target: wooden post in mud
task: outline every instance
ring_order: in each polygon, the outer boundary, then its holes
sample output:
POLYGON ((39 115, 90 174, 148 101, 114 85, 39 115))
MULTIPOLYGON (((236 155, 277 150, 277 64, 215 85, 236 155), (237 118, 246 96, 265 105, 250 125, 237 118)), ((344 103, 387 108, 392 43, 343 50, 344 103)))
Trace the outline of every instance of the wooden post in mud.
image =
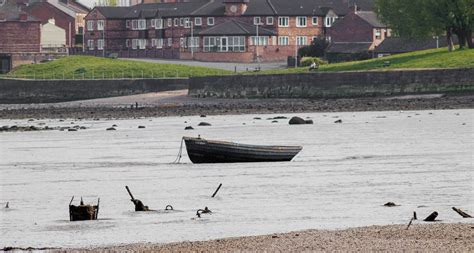
POLYGON ((128 187, 129 186, 126 186, 126 190, 127 190, 131 198, 132 203, 135 205, 135 211, 151 211, 148 206, 145 206, 139 199, 135 199, 132 194, 128 187))
POLYGON ((472 216, 466 213, 460 209, 456 208, 457 207, 452 207, 452 209, 464 218, 473 218, 472 216))
POLYGON ((438 212, 435 211, 428 216, 428 217, 424 219, 424 221, 431 222, 435 221, 436 217, 438 216, 438 212))
POLYGON ((132 201, 136 200, 135 199, 132 194, 131 191, 130 191, 128 186, 126 186, 126 190, 127 190, 130 196, 132 201))
POLYGON ((222 185, 222 183, 220 183, 220 184, 216 190, 215 191, 213 195, 212 196, 213 199, 217 193, 220 189, 222 185))

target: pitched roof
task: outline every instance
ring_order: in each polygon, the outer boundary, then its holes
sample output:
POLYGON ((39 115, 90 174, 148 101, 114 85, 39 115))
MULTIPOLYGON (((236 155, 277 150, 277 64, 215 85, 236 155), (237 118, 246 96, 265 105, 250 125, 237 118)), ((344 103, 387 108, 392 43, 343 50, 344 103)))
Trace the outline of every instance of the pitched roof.
MULTIPOLYGON (((416 51, 429 49, 433 49, 437 47, 437 40, 434 38, 419 39, 407 38, 401 38, 391 37, 386 39, 377 47, 373 50, 377 53, 400 53, 416 51)), ((438 47, 447 47, 447 39, 444 35, 438 38, 438 47)), ((454 44, 458 44, 458 40, 456 36, 454 36, 453 39, 454 44)))
POLYGON ((128 7, 114 7, 102 6, 98 6, 100 7, 96 7, 93 9, 97 9, 101 14, 107 18, 112 19, 119 19, 124 18, 126 14, 130 12, 132 10, 128 7))
POLYGON ((375 12, 369 11, 357 11, 356 14, 358 16, 368 23, 372 26, 377 28, 381 28, 388 27, 380 21, 375 12))
MULTIPOLYGON (((325 16, 329 10, 333 10, 337 15, 342 16, 348 12, 350 7, 356 2, 358 7, 362 10, 373 10, 373 0, 249 0, 246 12, 242 15, 247 16, 263 16, 290 15, 288 16, 302 15, 313 16, 311 15, 325 16)), ((147 13, 141 13, 145 10, 153 12, 158 10, 157 15, 161 17, 202 16, 225 16, 225 4, 223 0, 191 0, 186 2, 162 3, 141 4, 128 7, 98 7, 103 15, 109 18, 140 18, 140 16, 147 16, 147 13)))
MULTIPOLYGON (((204 36, 218 35, 225 36, 225 35, 230 36, 236 36, 240 35, 247 36, 252 36, 257 34, 256 26, 246 23, 240 22, 235 20, 231 20, 226 22, 216 25, 212 27, 198 32, 199 35, 204 36)), ((264 36, 271 36, 276 34, 276 32, 272 30, 260 27, 259 26, 258 31, 259 35, 264 36)))
POLYGON ((330 44, 326 51, 328 53, 341 53, 345 54, 360 53, 369 51, 369 49, 372 44, 371 42, 336 42, 330 44))
MULTIPOLYGON (((17 5, 16 1, 7 1, 4 5, 0 6, 0 16, 2 20, 3 18, 7 21, 19 21, 19 16, 22 11, 20 11, 18 6, 17 5)), ((36 18, 28 14, 27 17, 27 21, 31 21, 38 22, 40 21, 36 18)))

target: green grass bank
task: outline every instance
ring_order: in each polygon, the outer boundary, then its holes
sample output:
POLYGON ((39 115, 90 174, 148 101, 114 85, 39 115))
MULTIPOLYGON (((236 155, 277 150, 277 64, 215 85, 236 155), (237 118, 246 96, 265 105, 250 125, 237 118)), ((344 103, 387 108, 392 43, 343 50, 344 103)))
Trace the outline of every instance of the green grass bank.
MULTIPOLYGON (((474 68, 474 49, 469 49, 457 50, 450 52, 445 48, 438 49, 426 50, 401 54, 380 58, 361 61, 347 62, 321 65, 318 71, 334 72, 335 71, 357 71, 380 70, 411 69, 454 68, 474 68), (387 61, 391 62, 389 66, 384 66, 387 61)), ((258 74, 275 74, 298 73, 308 73, 308 67, 300 67, 302 68, 297 68, 263 71, 258 74)))
POLYGON ((28 79, 109 79, 132 78, 164 78, 184 77, 199 76, 222 75, 232 74, 233 72, 224 70, 202 67, 189 66, 176 64, 164 64, 105 58, 86 56, 68 56, 49 62, 37 64, 24 65, 20 66, 5 76, 8 77, 16 77, 28 79))

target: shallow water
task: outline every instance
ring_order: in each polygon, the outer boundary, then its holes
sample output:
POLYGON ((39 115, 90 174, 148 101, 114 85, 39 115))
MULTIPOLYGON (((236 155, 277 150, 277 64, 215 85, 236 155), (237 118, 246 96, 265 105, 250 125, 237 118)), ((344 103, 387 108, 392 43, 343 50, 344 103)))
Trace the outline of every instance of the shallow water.
POLYGON ((80 247, 142 242, 169 242, 285 232, 304 229, 335 229, 367 225, 406 224, 415 210, 422 219, 436 209, 442 222, 474 222, 462 218, 450 209, 453 205, 474 214, 473 185, 473 129, 474 109, 437 111, 331 113, 309 113, 300 115, 314 120, 314 125, 289 126, 286 119, 274 124, 266 118, 278 115, 254 115, 193 117, 177 117, 144 119, 61 122, 57 120, 1 120, 0 125, 37 125, 44 122, 49 126, 65 126, 82 125, 90 128, 79 132, 55 131, 0 133, 0 206, 10 201, 10 209, 0 208, 0 249, 6 246, 61 247, 80 247), (273 163, 211 164, 194 165, 184 154, 180 164, 171 164, 179 151, 181 136, 198 136, 206 138, 253 144, 302 145, 304 150, 291 162, 273 163), (100 196, 99 221, 69 222, 68 203, 74 194, 77 201, 82 195, 86 203, 95 203, 100 196), (134 196, 155 209, 163 209, 170 203, 178 212, 165 212, 135 213, 124 185, 129 186, 134 196), (195 220, 195 210, 208 206, 214 213, 195 220), (391 200, 401 206, 388 208, 381 205, 391 200), (212 127, 196 127, 201 120, 212 123, 212 127), (216 198, 210 197, 220 183, 224 183, 216 198), (104 131, 113 124, 118 124, 117 131, 104 131), (186 125, 192 125, 197 130, 183 131, 186 125), (336 119, 342 119, 343 124, 334 124, 336 119), (138 125, 145 125, 147 129, 138 129, 138 125), (263 120, 254 120, 258 116, 263 120))

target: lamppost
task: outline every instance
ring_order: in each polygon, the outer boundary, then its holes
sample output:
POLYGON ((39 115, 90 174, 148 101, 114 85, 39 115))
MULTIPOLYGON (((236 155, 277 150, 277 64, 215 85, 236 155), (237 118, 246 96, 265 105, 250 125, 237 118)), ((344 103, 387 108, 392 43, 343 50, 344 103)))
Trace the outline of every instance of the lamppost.
POLYGON ((259 71, 260 69, 260 59, 258 49, 259 43, 260 45, 259 34, 259 24, 258 22, 254 25, 256 25, 256 55, 258 67, 259 71))
POLYGON ((191 30, 191 52, 192 58, 194 61, 194 43, 193 28, 193 23, 190 19, 189 22, 191 30))

